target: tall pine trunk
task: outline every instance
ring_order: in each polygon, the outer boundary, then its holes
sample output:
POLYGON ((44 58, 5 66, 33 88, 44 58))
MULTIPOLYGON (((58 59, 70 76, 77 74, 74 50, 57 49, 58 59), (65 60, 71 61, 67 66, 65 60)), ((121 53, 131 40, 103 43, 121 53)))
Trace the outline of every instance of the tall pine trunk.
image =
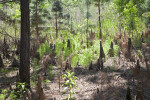
POLYGON ((88 14, 89 10, 88 9, 88 3, 87 6, 87 17, 86 15, 87 19, 87 25, 86 34, 88 34, 88 25, 89 20, 88 16, 89 18, 88 14))
POLYGON ((36 10, 36 34, 37 38, 36 36, 37 40, 39 37, 39 31, 38 22, 39 24, 38 19, 38 1, 36 0, 36 6, 35 4, 36 10))
POLYGON ((56 24, 56 39, 58 36, 58 16, 57 11, 55 16, 56 24))
POLYGON ((98 0, 98 6, 99 18, 99 36, 100 40, 102 37, 101 24, 100 18, 101 20, 100 15, 101 14, 100 7, 100 0, 98 0))
POLYGON ((20 45, 21 43, 20 48, 20 65, 19 72, 21 83, 25 83, 24 82, 26 83, 26 87, 29 88, 30 86, 30 52, 29 54, 30 50, 30 26, 29 11, 29 0, 21 0, 21 36, 20 45))

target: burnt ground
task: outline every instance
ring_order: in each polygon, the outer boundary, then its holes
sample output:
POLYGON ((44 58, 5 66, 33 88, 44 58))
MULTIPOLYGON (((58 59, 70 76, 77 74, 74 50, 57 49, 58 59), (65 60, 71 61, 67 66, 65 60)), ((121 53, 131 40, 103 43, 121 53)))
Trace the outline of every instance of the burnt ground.
MULTIPOLYGON (((72 89, 76 92, 72 96, 76 98, 76 100, 125 100, 127 91, 127 86, 129 86, 131 90, 131 93, 133 100, 135 100, 135 99, 139 85, 140 83, 141 85, 144 97, 144 100, 150 100, 150 79, 148 79, 148 77, 145 63, 144 62, 140 62, 141 67, 139 72, 135 71, 135 68, 136 62, 131 62, 127 60, 122 56, 120 57, 122 58, 109 58, 105 61, 104 65, 104 69, 100 71, 97 71, 95 65, 93 70, 88 70, 88 67, 84 67, 80 66, 74 68, 73 72, 75 72, 75 75, 78 79, 75 80, 77 85, 77 89, 72 89)), ((64 87, 61 85, 65 82, 61 79, 61 82, 60 80, 61 86, 59 90, 59 80, 58 75, 60 68, 59 66, 53 66, 52 69, 53 67, 52 73, 55 74, 52 79, 51 82, 47 83, 47 84, 43 82, 44 93, 46 97, 46 100, 54 100, 51 98, 56 98, 56 100, 61 100, 67 98, 68 94, 64 94, 64 87)), ((7 73, 0 73, 0 89, 9 89, 9 85, 11 82, 12 87, 15 86, 16 77, 16 73, 19 71, 17 69, 13 70, 12 68, 5 68, 9 70, 7 73)), ((34 85, 30 88, 34 91, 36 90, 35 86, 34 85)), ((31 76, 33 71, 31 69, 31 76)), ((8 97, 7 100, 11 100, 8 97)))
MULTIPOLYGON (((144 100, 150 100, 150 95, 149 97, 150 89, 150 82, 147 77, 147 72, 144 63, 139 64, 142 65, 140 73, 136 74, 133 67, 135 64, 131 62, 124 61, 120 59, 121 60, 119 66, 118 63, 118 59, 114 58, 109 58, 104 64, 105 68, 101 71, 96 71, 96 69, 92 70, 89 71, 88 68, 78 67, 74 69, 75 74, 78 78, 76 81, 77 87, 78 88, 73 90, 77 93, 76 94, 72 95, 78 99, 76 100, 125 100, 127 90, 127 86, 129 86, 131 90, 131 93, 133 100, 136 96, 137 92, 137 86, 139 82, 140 82, 143 88, 144 98, 144 100)), ((59 91, 59 81, 56 77, 55 81, 54 81, 47 85, 49 88, 50 89, 44 88, 47 99, 48 100, 50 100, 50 98, 54 98, 54 97, 58 100, 59 100, 63 99, 67 97, 66 95, 62 95, 64 87, 61 87, 60 92, 59 91)), ((60 82, 63 83, 63 81, 60 82)))

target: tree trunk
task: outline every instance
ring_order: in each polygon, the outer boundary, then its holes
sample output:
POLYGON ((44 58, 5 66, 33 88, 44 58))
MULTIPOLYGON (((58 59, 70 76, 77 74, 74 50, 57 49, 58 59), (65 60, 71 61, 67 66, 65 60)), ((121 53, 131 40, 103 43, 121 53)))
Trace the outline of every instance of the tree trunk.
POLYGON ((29 0, 21 0, 21 34, 20 49, 20 64, 19 73, 21 82, 24 83, 24 82, 26 83, 26 87, 29 88, 30 86, 30 26, 29 11, 29 0))
POLYGON ((87 17, 87 25, 86 34, 88 34, 88 21, 89 19, 87 17))
POLYGON ((57 19, 58 19, 57 16, 58 18, 57 11, 55 16, 56 24, 56 39, 58 36, 58 26, 57 19))
POLYGON ((98 1, 98 5, 99 17, 99 37, 101 40, 102 36, 101 25, 100 16, 101 12, 100 14, 100 0, 98 1))
POLYGON ((87 19, 87 25, 86 34, 88 34, 88 23, 89 19, 88 16, 89 18, 88 13, 89 11, 88 6, 88 2, 87 5, 87 17, 86 15, 87 19))
POLYGON ((35 4, 36 10, 36 35, 38 40, 39 36, 39 32, 38 23, 38 11, 37 6, 38 8, 38 4, 37 0, 36 1, 36 6, 35 4))
POLYGON ((73 31, 73 27, 72 16, 71 19, 71 33, 73 31))

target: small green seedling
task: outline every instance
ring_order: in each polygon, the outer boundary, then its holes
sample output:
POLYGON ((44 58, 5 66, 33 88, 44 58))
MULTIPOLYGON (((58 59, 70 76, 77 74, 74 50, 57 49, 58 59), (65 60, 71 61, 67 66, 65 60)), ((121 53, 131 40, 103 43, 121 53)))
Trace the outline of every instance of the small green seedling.
POLYGON ((74 94, 76 92, 72 91, 72 87, 73 89, 75 87, 76 89, 76 82, 74 80, 78 78, 74 76, 76 74, 72 72, 71 74, 70 70, 69 70, 65 73, 67 74, 62 75, 63 79, 64 81, 65 79, 65 83, 62 85, 67 87, 64 88, 65 92, 67 89, 69 91, 69 95, 67 99, 67 100, 71 100, 74 98, 71 97, 73 93, 74 94))
POLYGON ((45 82, 45 84, 47 84, 51 82, 51 81, 47 79, 43 82, 45 82))
POLYGON ((141 50, 138 50, 136 55, 134 56, 138 59, 142 57, 142 53, 141 50))

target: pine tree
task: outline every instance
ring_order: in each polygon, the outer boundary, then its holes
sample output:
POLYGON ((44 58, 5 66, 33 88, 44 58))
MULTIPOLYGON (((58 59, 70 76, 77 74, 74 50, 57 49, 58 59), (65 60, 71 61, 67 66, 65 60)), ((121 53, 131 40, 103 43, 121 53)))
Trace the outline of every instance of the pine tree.
POLYGON ((101 23, 101 8, 100 10, 101 4, 101 0, 94 0, 95 2, 95 4, 98 8, 98 14, 99 26, 99 38, 101 39, 102 38, 102 34, 101 23))
POLYGON ((44 5, 46 1, 47 0, 32 0, 31 7, 30 6, 31 10, 31 27, 33 27, 34 28, 36 32, 35 31, 36 35, 37 40, 38 39, 42 30, 44 29, 40 28, 40 26, 46 24, 47 20, 46 22, 47 18, 49 21, 51 18, 50 14, 48 10, 48 7, 44 5))
POLYGON ((87 12, 86 13, 87 25, 86 34, 88 32, 89 22, 90 15, 89 8, 91 4, 91 1, 90 0, 86 0, 85 4, 86 3, 87 12))
POLYGON ((56 13, 53 15, 55 15, 56 25, 55 23, 56 27, 55 26, 56 29, 56 39, 58 36, 58 18, 59 18, 63 16, 62 13, 63 8, 62 7, 60 0, 55 0, 52 7, 52 12, 56 13))
POLYGON ((21 0, 21 40, 20 44, 21 42, 20 47, 20 62, 19 73, 21 81, 21 83, 25 83, 24 82, 26 83, 26 87, 29 88, 30 86, 30 53, 29 55, 30 51, 30 19, 29 14, 30 16, 29 11, 29 0, 21 0))

